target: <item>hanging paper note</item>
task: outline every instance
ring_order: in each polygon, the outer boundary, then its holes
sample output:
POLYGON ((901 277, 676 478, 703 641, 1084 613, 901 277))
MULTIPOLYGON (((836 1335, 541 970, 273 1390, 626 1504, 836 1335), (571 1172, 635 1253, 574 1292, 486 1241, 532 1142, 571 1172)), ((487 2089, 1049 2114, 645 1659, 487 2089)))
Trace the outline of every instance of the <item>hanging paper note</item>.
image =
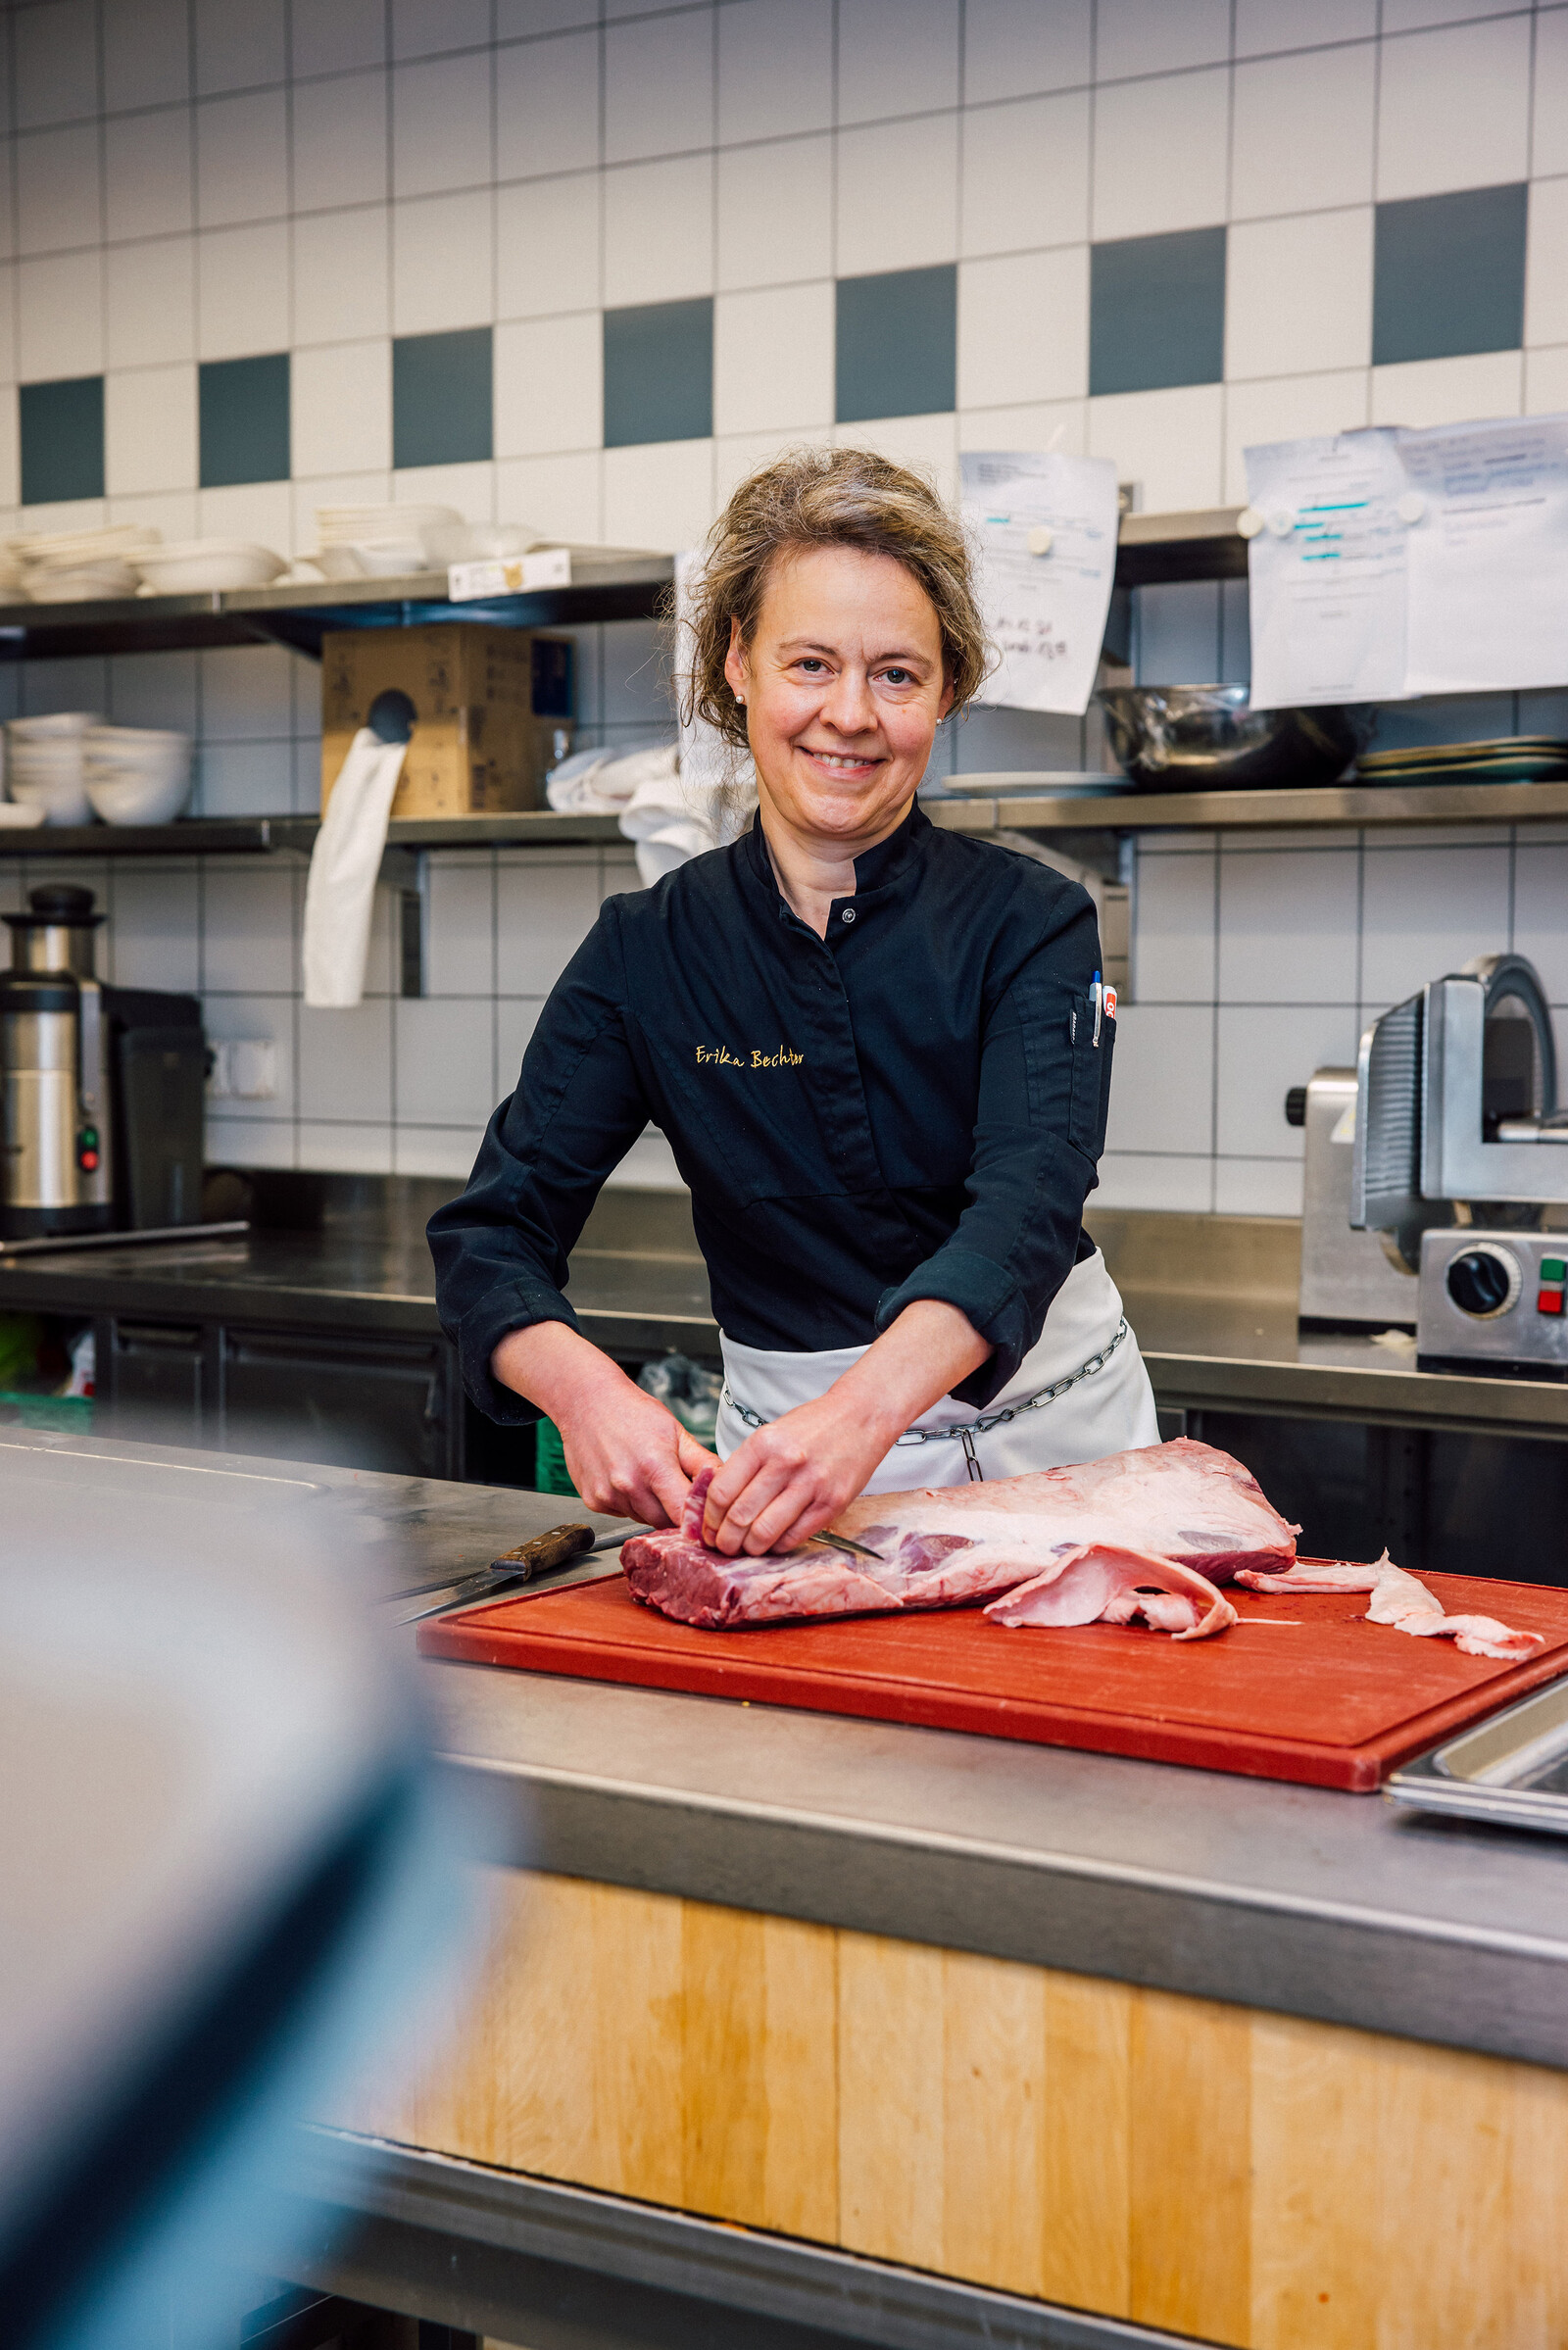
POLYGON ((1405 695, 1408 529, 1398 510, 1408 483, 1394 428, 1378 428, 1246 450, 1249 504, 1256 532, 1250 546, 1251 705, 1265 709, 1396 698, 1405 695))
POLYGON ((1410 495, 1408 532, 1409 600, 1406 691, 1415 694, 1520 689, 1568 683, 1568 416, 1548 416, 1403 433, 1399 444, 1410 495))
POLYGON ((984 704, 1081 715, 1095 686, 1114 574, 1118 524, 1116 471, 1113 462, 1048 452, 965 454, 961 461, 963 516, 980 551, 982 604, 988 630, 1002 658, 976 698, 984 704))

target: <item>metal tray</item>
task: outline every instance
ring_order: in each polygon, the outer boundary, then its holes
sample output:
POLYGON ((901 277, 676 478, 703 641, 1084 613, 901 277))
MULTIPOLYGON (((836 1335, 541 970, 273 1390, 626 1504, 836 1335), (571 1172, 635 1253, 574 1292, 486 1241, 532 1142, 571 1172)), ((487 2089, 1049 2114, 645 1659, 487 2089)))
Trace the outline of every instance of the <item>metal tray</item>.
POLYGON ((1568 1678, 1564 1676, 1391 1774, 1383 1791, 1396 1804, 1487 1823, 1568 1836, 1568 1678))

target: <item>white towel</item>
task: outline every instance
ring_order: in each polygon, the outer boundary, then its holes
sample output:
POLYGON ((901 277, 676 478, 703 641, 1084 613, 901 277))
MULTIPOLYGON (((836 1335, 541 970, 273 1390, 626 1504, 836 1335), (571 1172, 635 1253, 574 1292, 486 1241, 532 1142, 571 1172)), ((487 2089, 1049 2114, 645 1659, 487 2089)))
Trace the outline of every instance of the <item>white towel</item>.
POLYGON ((357 733, 332 790, 312 856, 306 894, 303 950, 304 1001, 312 1008, 350 1008, 362 1002, 375 885, 385 844, 391 806, 406 756, 407 744, 385 743, 367 727, 357 733))

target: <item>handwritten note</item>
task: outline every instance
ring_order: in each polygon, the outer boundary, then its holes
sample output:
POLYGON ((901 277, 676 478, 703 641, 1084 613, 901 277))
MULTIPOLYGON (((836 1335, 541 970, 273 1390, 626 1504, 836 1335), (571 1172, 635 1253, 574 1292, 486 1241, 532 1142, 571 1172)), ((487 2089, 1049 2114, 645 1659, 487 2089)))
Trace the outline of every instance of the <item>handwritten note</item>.
POLYGON ((962 460, 963 516, 980 551, 982 606, 988 628, 1002 659, 976 698, 982 703, 1043 711, 1083 713, 1095 684, 1113 580, 1118 524, 1115 465, 1111 461, 1076 458, 1055 452, 967 453, 962 460))

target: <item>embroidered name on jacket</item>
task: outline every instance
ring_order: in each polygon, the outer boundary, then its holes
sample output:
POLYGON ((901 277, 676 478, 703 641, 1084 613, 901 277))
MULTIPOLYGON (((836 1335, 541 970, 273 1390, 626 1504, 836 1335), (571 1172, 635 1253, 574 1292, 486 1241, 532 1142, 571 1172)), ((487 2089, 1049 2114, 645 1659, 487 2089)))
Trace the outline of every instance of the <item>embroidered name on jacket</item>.
POLYGON ((699 1065, 714 1064, 751 1070, 797 1066, 804 1063, 804 1054, 782 1046, 770 1054, 752 1048, 748 1058, 746 1052, 734 1053, 726 1047, 699 1047, 694 1048, 699 1065))

